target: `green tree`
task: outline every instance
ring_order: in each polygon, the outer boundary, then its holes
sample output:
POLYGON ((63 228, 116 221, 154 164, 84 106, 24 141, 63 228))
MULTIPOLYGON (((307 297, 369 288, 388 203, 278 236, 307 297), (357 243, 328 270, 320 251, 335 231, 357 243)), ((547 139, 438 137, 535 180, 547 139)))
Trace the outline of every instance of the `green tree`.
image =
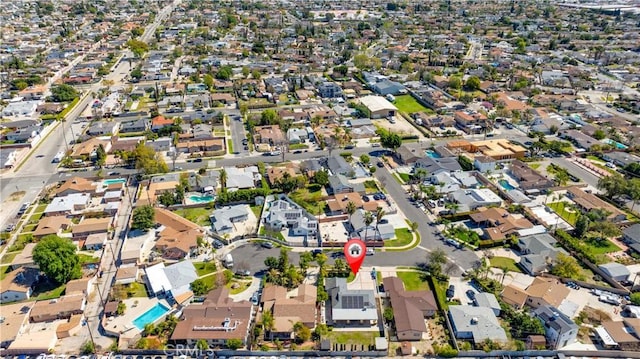
POLYGON ((217 79, 224 80, 228 80, 232 77, 233 73, 233 68, 229 65, 224 65, 226 66, 222 66, 216 73, 215 76, 217 79))
POLYGON ((551 273, 560 277, 567 278, 579 279, 581 276, 581 270, 580 266, 575 258, 561 253, 559 253, 556 258, 555 262, 552 266, 551 273))
POLYGON ((117 306, 116 313, 116 315, 120 316, 124 314, 126 310, 126 304, 123 302, 119 302, 117 306))
POLYGON ((213 87, 214 82, 214 78, 209 74, 204 74, 202 78, 202 79, 203 84, 208 88, 206 89, 211 90, 213 87))
POLYGON ((96 164, 100 167, 104 166, 106 162, 107 154, 102 144, 100 144, 96 151, 96 164))
POLYGON ((362 154, 359 159, 361 160, 359 161, 365 165, 368 165, 370 161, 370 157, 366 154, 362 154))
POLYGON ((153 207, 149 205, 141 206, 135 208, 133 212, 132 219, 131 229, 138 230, 146 231, 151 228, 155 225, 155 211, 153 207))
POLYGON ((452 76, 449 80, 448 85, 449 88, 458 90, 459 89, 462 87, 462 80, 460 77, 456 76, 452 76))
POLYGON ((73 242, 67 239, 61 238, 55 235, 45 236, 34 248, 32 255, 33 261, 48 278, 60 284, 66 283, 70 280, 80 278, 82 275, 80 261, 76 252, 77 248, 73 242))
POLYGON ((380 137, 380 142, 382 147, 391 149, 395 152, 402 144, 402 139, 399 134, 385 130, 381 128, 376 131, 380 137))
POLYGON ((590 222, 588 217, 584 215, 580 214, 579 214, 577 218, 574 233, 577 238, 582 238, 587 232, 588 231, 590 222))
POLYGON ((325 186, 329 183, 329 176, 327 171, 323 169, 316 172, 315 173, 313 178, 313 182, 324 187, 325 186))
POLYGON ((209 349, 209 346, 207 341, 203 339, 198 339, 196 343, 196 347, 200 350, 205 350, 209 349))
POLYGON ((465 84, 465 88, 470 91, 475 91, 480 89, 480 83, 481 83, 480 79, 476 76, 470 76, 467 80, 465 84))
POLYGON ((386 322, 390 323, 391 322, 394 320, 394 313, 392 308, 390 307, 386 307, 383 313, 383 316, 386 322))
POLYGON ((64 84, 55 86, 51 88, 51 97, 54 102, 68 102, 73 101, 77 96, 78 98, 78 93, 74 87, 64 84))
POLYGON ((243 66, 242 69, 242 74, 245 79, 249 76, 251 72, 250 70, 247 66, 243 66))
POLYGON ((94 354, 96 352, 95 347, 95 346, 92 341, 85 341, 81 347, 81 354, 86 355, 90 354, 94 354))
POLYGON ((241 339, 237 339, 234 338, 227 340, 227 347, 232 350, 236 350, 240 348, 244 345, 242 340, 241 339))
POLYGON ((126 41, 126 46, 128 47, 130 51, 132 51, 135 57, 140 58, 149 50, 149 46, 144 42, 139 40, 133 39, 126 41))
POLYGON ((593 136, 595 139, 600 140, 604 139, 606 137, 606 133, 602 129, 598 129, 594 131, 593 136))
POLYGON ((640 305, 640 292, 635 292, 630 295, 630 301, 635 305, 640 305))
POLYGON ((350 219, 357 209, 355 203, 351 201, 349 201, 346 206, 346 211, 349 216, 349 220, 350 219))
POLYGON ((168 167, 162 158, 160 154, 155 151, 152 147, 148 146, 141 142, 136 148, 133 153, 133 157, 135 164, 136 168, 144 174, 164 173, 168 172, 168 167))
POLYGON ((309 341, 311 338, 311 330, 301 322, 296 322, 293 327, 294 331, 295 338, 298 343, 303 343, 309 341))
POLYGON ((257 70, 253 70, 251 73, 252 78, 256 80, 260 80, 262 74, 259 70, 255 69, 257 70))
POLYGON ((203 279, 197 279, 191 283, 191 289, 194 294, 194 295, 199 296, 205 295, 210 289, 207 284, 203 279))

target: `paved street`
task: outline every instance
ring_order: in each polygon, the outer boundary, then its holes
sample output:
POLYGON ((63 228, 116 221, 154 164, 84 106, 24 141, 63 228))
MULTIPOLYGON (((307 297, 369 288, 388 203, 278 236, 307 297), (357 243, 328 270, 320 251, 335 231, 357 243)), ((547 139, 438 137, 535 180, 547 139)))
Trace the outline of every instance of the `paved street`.
POLYGON ((245 146, 242 141, 247 139, 246 135, 243 121, 239 111, 235 111, 226 111, 228 118, 229 127, 231 131, 231 136, 233 144, 233 151, 241 155, 249 155, 249 151, 244 149, 245 146))

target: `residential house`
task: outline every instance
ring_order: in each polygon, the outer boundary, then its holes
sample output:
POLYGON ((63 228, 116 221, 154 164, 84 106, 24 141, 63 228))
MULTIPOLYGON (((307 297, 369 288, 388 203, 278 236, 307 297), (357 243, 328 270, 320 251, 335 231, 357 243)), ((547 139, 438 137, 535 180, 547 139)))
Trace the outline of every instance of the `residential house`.
POLYGON ((79 159, 85 161, 91 159, 95 159, 97 155, 97 151, 100 146, 102 146, 106 153, 110 153, 112 144, 110 138, 107 139, 103 138, 93 137, 81 143, 74 145, 72 152, 69 156, 73 159, 79 159))
POLYGON ((607 219, 613 222, 625 221, 627 217, 626 214, 611 204, 601 199, 593 193, 588 193, 578 187, 571 187, 567 190, 566 194, 570 199, 574 201, 583 212, 587 213, 593 210, 600 209, 609 212, 607 219))
POLYGON ((564 249, 555 246, 557 241, 550 235, 546 233, 538 234, 520 237, 516 245, 521 254, 521 259, 518 265, 531 275, 535 275, 546 270, 551 263, 556 259, 559 253, 568 254, 564 249))
POLYGON ((297 176, 297 174, 295 169, 291 166, 284 167, 269 167, 266 171, 265 175, 269 183, 273 186, 286 175, 292 178, 297 176))
POLYGON ((459 163, 455 157, 451 157, 435 158, 429 156, 420 158, 415 162, 414 167, 416 169, 420 168, 425 170, 430 175, 435 175, 441 172, 445 172, 462 171, 462 168, 459 163))
POLYGON ((479 344, 488 339, 498 343, 507 343, 508 339, 504 330, 501 326, 491 308, 483 307, 478 307, 462 305, 456 305, 454 306, 449 306, 449 317, 454 334, 457 339, 464 339, 473 341, 475 344, 479 344))
POLYGON ((73 315, 78 315, 84 312, 86 301, 84 294, 79 293, 77 294, 68 294, 54 300, 42 300, 35 303, 29 315, 30 322, 34 323, 51 322, 61 319, 68 319, 73 315))
POLYGON ((493 207, 491 208, 479 208, 478 212, 470 214, 470 219, 478 225, 483 227, 484 236, 492 240, 497 240, 504 239, 513 234, 516 234, 518 230, 524 229, 533 228, 533 224, 524 217, 517 218, 506 210, 502 208, 493 207))
POLYGON ((532 283, 526 288, 527 297, 526 304, 534 309, 543 306, 548 306, 559 307, 569 294, 570 290, 562 283, 556 279, 552 278, 536 277, 532 283))
POLYGON ((155 132, 163 128, 168 126, 172 126, 174 124, 174 120, 170 118, 166 118, 161 115, 157 115, 159 116, 154 117, 151 122, 151 130, 155 132))
POLYGON ((640 319, 636 318, 623 318, 623 321, 603 321, 601 326, 595 328, 594 331, 601 345, 607 350, 640 351, 640 319))
POLYGON ((429 291, 407 291, 401 279, 396 277, 384 277, 383 282, 386 295, 390 298, 391 306, 393 310, 397 336, 399 341, 417 341, 421 340, 424 334, 429 333, 425 323, 425 318, 430 318, 434 316, 438 308, 433 292, 429 291))
POLYGON ((385 117, 395 116, 398 110, 394 105, 382 96, 365 96, 360 98, 361 104, 365 106, 370 112, 370 116, 372 119, 387 118, 385 117))
MULTIPOLYGON (((22 303, 6 304, 2 305, 2 315, 3 319, 2 328, 0 332, 0 348, 4 349, 8 349, 11 344, 18 338, 24 338, 25 336, 23 332, 24 325, 28 322, 28 315, 34 302, 20 302, 22 303)), ((29 349, 33 348, 29 345, 29 349)))
POLYGON ((325 166, 330 170, 332 175, 336 176, 337 175, 342 175, 350 178, 354 176, 355 172, 352 166, 341 156, 337 155, 332 156, 325 159, 326 163, 325 166))
MULTIPOLYGON (((287 132, 287 137, 289 144, 298 144, 306 142, 309 138, 309 133, 306 128, 290 128, 287 132)), ((310 133, 313 134, 313 132, 310 133)))
POLYGON ((485 292, 476 293, 473 301, 475 306, 479 307, 483 307, 490 308, 496 316, 499 316, 501 312, 500 304, 494 294, 485 292))
POLYGON ((304 236, 308 238, 316 237, 318 233, 318 222, 316 218, 308 213, 300 206, 284 197, 283 199, 278 199, 272 202, 269 207, 268 212, 264 220, 266 225, 273 230, 280 231, 286 228, 289 228, 289 235, 298 236, 304 236))
POLYGON ((83 247, 87 250, 101 250, 107 242, 108 238, 108 232, 103 232, 99 233, 89 234, 85 239, 83 247))
POLYGON ((329 177, 329 181, 328 188, 330 193, 336 194, 354 192, 363 194, 365 192, 364 183, 351 183, 344 175, 338 174, 329 177))
POLYGON ((292 340, 294 337, 294 324, 301 323, 310 329, 315 328, 317 315, 316 310, 317 289, 314 285, 308 284, 303 284, 289 293, 285 287, 273 285, 267 285, 262 292, 261 300, 263 312, 270 311, 273 317, 274 324, 273 328, 270 332, 270 339, 292 340))
POLYGON ((506 285, 501 293, 501 297, 503 301, 507 304, 511 306, 515 309, 522 309, 525 305, 527 301, 527 292, 524 290, 512 285, 506 285))
POLYGON ((395 95, 407 92, 405 86, 397 82, 386 79, 381 79, 373 83, 368 84, 371 89, 376 93, 383 96, 391 95, 395 95))
POLYGON ((134 120, 126 121, 120 123, 120 133, 129 133, 144 132, 150 128, 150 123, 148 119, 144 118, 134 120))
POLYGON ((570 141, 577 146, 585 150, 590 150, 592 146, 597 145, 601 145, 602 143, 593 137, 589 136, 578 130, 572 129, 564 130, 559 132, 559 137, 570 141))
POLYGON ((416 153, 416 150, 410 148, 405 145, 401 145, 396 151, 395 155, 398 160, 403 164, 407 165, 411 165, 415 163, 422 157, 421 154, 416 153))
POLYGON ((6 273, 5 278, 0 281, 0 303, 6 303, 25 300, 29 299, 32 293, 33 286, 37 281, 39 279, 40 273, 39 269, 26 267, 22 267, 6 273))
POLYGON ((317 86, 317 90, 320 97, 325 98, 340 98, 344 95, 341 87, 335 83, 326 81, 321 83, 321 84, 317 86))
POLYGON ((44 216, 67 216, 86 209, 90 202, 91 198, 91 194, 87 193, 73 193, 65 196, 58 196, 52 199, 52 200, 46 207, 44 211, 44 216))
POLYGON ((395 229, 391 223, 376 223, 375 221, 368 225, 365 223, 365 211, 359 208, 351 217, 349 223, 351 227, 352 235, 360 238, 363 240, 383 240, 390 239, 395 237, 395 229))
POLYGON ((230 167, 224 167, 227 175, 226 187, 228 191, 235 191, 241 189, 255 188, 257 183, 258 185, 261 181, 262 177, 259 171, 257 166, 249 166, 244 168, 230 167))
POLYGON ((161 208, 154 208, 155 214, 155 221, 163 227, 158 234, 158 238, 154 248, 161 253, 164 258, 176 260, 184 258, 196 252, 198 245, 197 239, 203 237, 203 233, 201 227, 194 223, 168 210, 161 208))
POLYGON ((45 216, 40 219, 38 225, 33 233, 33 237, 39 239, 46 236, 51 235, 59 235, 63 231, 68 230, 73 224, 71 220, 64 216, 45 216))
POLYGON ((96 183, 81 177, 72 177, 64 182, 58 188, 54 190, 55 195, 59 197, 67 196, 71 194, 84 193, 95 194, 97 185, 96 183))
POLYGON ((496 166, 498 162, 498 161, 490 157, 482 155, 479 155, 474 157, 474 168, 483 173, 490 173, 496 170, 496 166))
POLYGON ((82 220, 79 224, 72 227, 72 234, 73 240, 85 240, 89 236, 93 234, 106 234, 110 231, 114 218, 112 217, 106 217, 102 218, 86 218, 82 220))
POLYGON ((466 140, 454 140, 447 143, 446 147, 454 153, 459 153, 460 151, 464 151, 475 154, 480 154, 494 159, 498 161, 508 161, 515 159, 523 158, 527 150, 522 146, 512 143, 505 139, 497 139, 493 140, 489 140, 470 142, 466 140))
POLYGON ((216 152, 225 150, 225 142, 223 138, 214 138, 216 139, 200 140, 191 140, 183 141, 179 142, 176 146, 177 151, 181 153, 187 153, 210 152, 216 152))
POLYGON ((488 118, 484 114, 470 110, 466 110, 462 111, 458 111, 454 112, 454 120, 458 128, 468 134, 476 134, 485 131, 487 124, 488 118))
POLYGON ((509 170, 513 177, 517 179, 520 187, 527 193, 535 193, 544 191, 555 186, 554 180, 549 179, 530 167, 525 163, 519 160, 515 160, 509 165, 509 170))
POLYGON ((640 163, 640 157, 630 153, 623 152, 617 151, 612 152, 603 153, 603 159, 609 162, 613 163, 617 166, 624 167, 632 163, 640 163))
POLYGON ((213 231, 219 235, 230 233, 235 229, 234 223, 243 222, 248 220, 248 212, 245 205, 237 205, 233 206, 229 206, 217 209, 210 215, 210 220, 213 231))
POLYGON ((183 343, 193 347, 197 341, 202 340, 206 341, 209 347, 225 346, 229 339, 238 339, 245 345, 248 339, 253 310, 251 302, 244 300, 235 302, 229 295, 229 289, 223 286, 209 292, 202 305, 192 305, 183 309, 181 318, 171 336, 170 340, 175 343, 183 343))
POLYGON ((194 266, 190 261, 182 261, 177 263, 167 266, 162 262, 146 268, 145 271, 145 277, 149 293, 160 298, 166 298, 170 303, 174 302, 182 304, 192 299, 193 293, 189 285, 199 277, 194 266))
POLYGON ((285 142, 284 136, 281 130, 279 125, 268 125, 266 126, 258 126, 254 127, 254 140, 256 144, 266 144, 270 146, 276 146, 284 144, 285 142))
POLYGON ((488 188, 481 188, 479 189, 459 189, 448 194, 449 199, 459 204, 458 213, 466 212, 474 210, 480 207, 498 206, 502 204, 502 199, 488 188))
POLYGON ((39 268, 34 262, 32 255, 33 251, 37 243, 28 243, 20 253, 15 256, 11 262, 10 266, 12 270, 16 270, 18 268, 26 267, 35 268, 39 268))
POLYGON ((15 143, 26 143, 37 136, 43 129, 41 125, 33 126, 12 131, 6 133, 5 136, 8 141, 12 141, 15 143))
POLYGON ((120 122, 112 122, 100 121, 93 124, 87 129, 86 133, 91 136, 109 136, 117 134, 119 130, 120 122))
POLYGON ((623 236, 622 238, 625 243, 628 244, 630 248, 636 252, 640 253, 640 224, 633 224, 623 230, 623 236))
POLYGON ((326 323, 335 327, 370 327, 377 323, 378 317, 375 294, 373 289, 364 289, 356 290, 347 288, 347 278, 339 278, 334 277, 325 279, 325 287, 329 297, 326 307, 326 323))
POLYGON ((339 215, 348 213, 347 208, 349 202, 353 202, 355 209, 363 209, 367 211, 375 212, 379 204, 375 201, 364 202, 360 193, 354 192, 347 192, 338 194, 327 199, 327 211, 329 215, 339 215))
POLYGON ((567 316, 558 310, 556 307, 548 305, 543 305, 533 311, 535 316, 542 323, 545 330, 545 335, 548 345, 548 349, 555 350, 560 349, 575 342, 577 337, 579 327, 567 316))
POLYGON ((121 266, 116 270, 115 280, 115 284, 129 284, 137 281, 139 273, 139 269, 136 265, 128 266, 121 266))

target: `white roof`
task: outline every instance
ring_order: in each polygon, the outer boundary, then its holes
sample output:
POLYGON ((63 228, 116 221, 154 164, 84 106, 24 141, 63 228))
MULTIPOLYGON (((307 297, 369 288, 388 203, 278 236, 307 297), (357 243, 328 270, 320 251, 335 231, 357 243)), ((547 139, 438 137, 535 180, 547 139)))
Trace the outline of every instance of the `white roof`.
POLYGON ((371 112, 375 112, 383 110, 389 110, 398 111, 397 107, 390 102, 382 96, 367 96, 360 98, 361 103, 368 108, 371 112))
POLYGON ((164 263, 159 263, 146 269, 146 276, 150 286, 153 293, 158 293, 163 291, 163 290, 167 291, 171 290, 172 287, 170 282, 164 271, 165 268, 164 263))

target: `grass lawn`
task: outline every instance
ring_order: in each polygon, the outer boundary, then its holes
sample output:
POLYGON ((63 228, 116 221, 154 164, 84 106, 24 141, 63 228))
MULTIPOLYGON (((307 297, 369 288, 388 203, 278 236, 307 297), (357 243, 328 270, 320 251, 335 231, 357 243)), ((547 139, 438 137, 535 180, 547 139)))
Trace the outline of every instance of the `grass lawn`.
POLYGON ((514 272, 522 272, 522 270, 517 266, 515 261, 514 260, 510 258, 497 256, 498 257, 493 257, 490 259, 490 263, 491 267, 500 268, 507 268, 509 271, 514 272))
POLYGON ((210 275, 200 278, 206 285, 210 290, 214 288, 214 286, 216 279, 217 275, 215 274, 211 274, 213 275, 210 275))
POLYGON ((395 230, 396 239, 387 240, 383 243, 385 247, 401 247, 410 244, 413 239, 413 235, 408 228, 399 228, 395 230))
POLYGON ((375 181, 373 180, 368 180, 364 182, 364 186, 367 194, 372 194, 376 193, 380 191, 375 181))
POLYGON ((283 242, 286 242, 284 236, 281 232, 278 231, 266 230, 264 226, 262 226, 259 233, 261 235, 267 236, 278 239, 283 242))
POLYGON ((315 215, 323 214, 326 203, 322 200, 322 193, 320 189, 312 192, 307 188, 303 188, 295 191, 290 194, 290 198, 309 212, 315 215))
POLYGON ((409 175, 411 174, 403 173, 398 173, 398 175, 403 182, 405 183, 409 182, 411 176, 409 175))
POLYGON ((212 211, 205 208, 186 208, 184 209, 180 209, 173 212, 199 225, 204 226, 210 226, 209 216, 212 211))
POLYGON ((23 233, 32 232, 37 228, 37 224, 31 224, 23 227, 22 232, 23 233))
POLYGON ((588 155, 586 158, 592 161, 593 161, 601 163, 605 163, 605 161, 593 155, 588 155))
POLYGON ((98 263, 100 260, 100 258, 85 254, 81 253, 77 255, 78 256, 80 260, 81 265, 93 263, 98 263))
POLYGON ((37 214, 33 214, 29 219, 29 223, 33 223, 37 224, 38 221, 43 217, 43 213, 35 213, 37 214))
POLYGON ((52 299, 59 298, 65 290, 66 286, 65 284, 57 286, 55 284, 47 282, 36 286, 31 297, 32 300, 47 300, 52 299))
POLYGON ((141 283, 135 282, 134 282, 130 284, 129 283, 127 291, 131 293, 132 293, 131 297, 146 297, 148 296, 145 285, 141 283))
POLYGON ((40 213, 44 212, 44 211, 48 205, 49 204, 40 204, 42 205, 38 205, 35 210, 35 213, 40 213))
POLYGON ((194 262, 193 264, 196 269, 197 274, 201 277, 205 275, 216 271, 216 266, 214 262, 194 262))
POLYGON ((15 251, 17 252, 7 252, 2 258, 0 262, 2 264, 11 264, 11 263, 16 256, 21 252, 19 251, 15 251))
POLYGON ((614 174, 617 172, 617 171, 608 167, 601 162, 592 162, 595 166, 607 171, 608 172, 614 174))
POLYGON ((6 276, 8 272, 9 274, 9 266, 4 266, 0 267, 0 280, 3 280, 6 276))
POLYGON ((375 344, 375 338, 379 336, 379 332, 377 331, 355 332, 357 331, 331 331, 325 336, 323 336, 323 339, 330 339, 332 343, 342 344, 363 345, 367 346, 375 344))
POLYGON ((400 96, 396 96, 394 104, 399 110, 408 114, 419 112, 425 112, 429 110, 420 104, 417 100, 410 95, 402 95, 400 96))
POLYGON ((233 144, 231 139, 227 139, 227 147, 228 151, 226 152, 231 153, 235 152, 233 150, 233 144))
POLYGON ((247 281, 231 281, 225 286, 230 289, 229 290, 230 294, 237 294, 242 292, 249 288, 251 284, 251 281, 245 282, 247 281), (231 288, 231 286, 235 283, 241 284, 238 288, 231 288))
POLYGON ((309 147, 308 145, 303 143, 298 143, 300 144, 293 144, 289 145, 289 150, 293 150, 308 149, 309 147))
POLYGON ((406 272, 400 271, 395 274, 403 281, 406 290, 410 291, 421 290, 428 290, 429 286, 427 282, 423 281, 423 273, 419 272, 406 272))
POLYGON ((578 212, 573 212, 565 208, 566 204, 565 202, 555 202, 553 203, 548 203, 547 206, 555 211, 562 218, 566 221, 574 227, 578 216, 578 212))
POLYGON ((261 205, 252 205, 250 207, 252 211, 255 215, 257 219, 259 219, 261 218, 261 214, 263 206, 261 205))
POLYGON ((541 163, 535 162, 530 162, 532 163, 528 163, 528 165, 531 169, 536 170, 541 166, 541 163))
POLYGON ((432 277, 429 277, 429 285, 430 289, 434 292, 434 295, 439 305, 441 310, 448 310, 448 304, 446 298, 447 282, 440 282, 432 277))
POLYGON ((605 239, 599 240, 592 238, 587 239, 589 240, 582 241, 583 245, 587 248, 589 252, 595 255, 600 255, 620 251, 620 248, 610 241, 605 239))

